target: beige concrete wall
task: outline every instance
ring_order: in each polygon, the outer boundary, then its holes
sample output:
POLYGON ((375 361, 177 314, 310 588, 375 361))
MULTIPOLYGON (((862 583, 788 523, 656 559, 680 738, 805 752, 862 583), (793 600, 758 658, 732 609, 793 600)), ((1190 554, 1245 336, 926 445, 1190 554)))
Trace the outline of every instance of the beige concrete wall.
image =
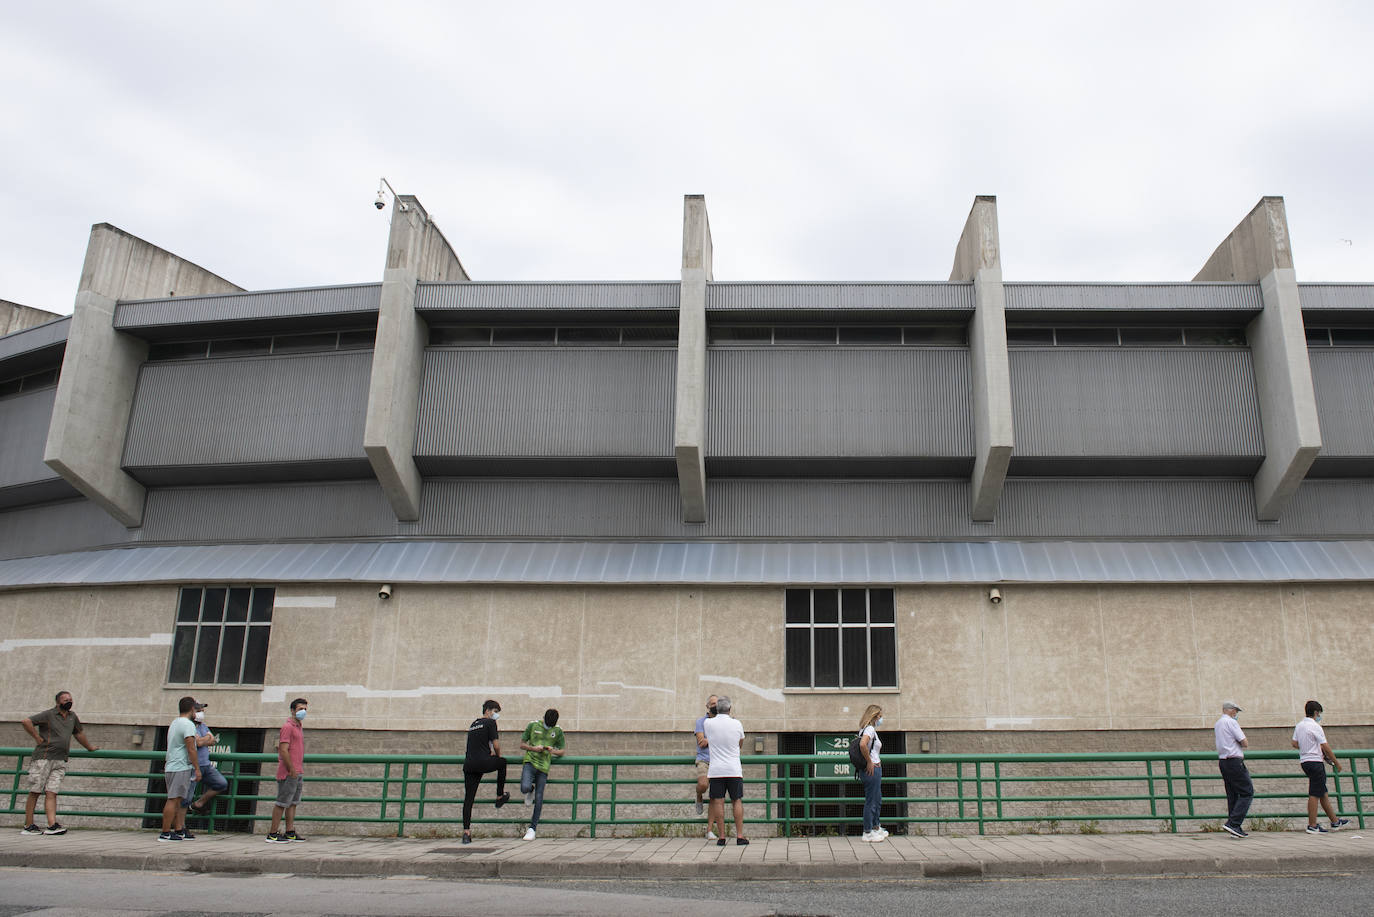
POLYGON ((310 698, 312 728, 367 730, 462 729, 489 695, 503 701, 506 723, 522 723, 554 705, 570 732, 651 733, 688 729, 708 692, 729 693, 750 733, 848 730, 869 701, 885 705, 889 727, 916 733, 1198 729, 1210 726, 1223 697, 1239 700, 1249 727, 1290 727, 1309 696, 1323 701, 1330 725, 1374 724, 1374 684, 1357 676, 1374 652, 1374 590, 1365 585, 1002 587, 1004 602, 993 606, 982 587, 910 587, 896 590, 901 686, 896 692, 809 692, 783 689, 782 589, 776 588, 396 586, 392 600, 379 600, 375 585, 279 586, 265 688, 189 687, 165 683, 178 589, 169 586, 13 591, 0 593, 0 718, 13 720, 46 707, 59 687, 74 691, 84 720, 108 724, 169 723, 181 694, 192 693, 211 704, 214 723, 222 727, 274 727, 296 694, 310 698))

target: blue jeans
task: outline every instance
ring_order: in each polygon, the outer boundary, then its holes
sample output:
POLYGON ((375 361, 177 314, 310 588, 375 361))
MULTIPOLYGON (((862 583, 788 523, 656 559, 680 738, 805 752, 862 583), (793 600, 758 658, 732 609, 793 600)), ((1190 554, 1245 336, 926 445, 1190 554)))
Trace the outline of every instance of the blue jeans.
POLYGON ((879 827, 880 821, 880 811, 882 802, 881 783, 882 776, 881 765, 876 765, 872 776, 865 771, 860 771, 860 779, 864 787, 863 828, 865 834, 879 827))
POLYGON ((535 768, 532 763, 523 763, 520 785, 522 793, 534 793, 534 807, 529 824, 529 828, 536 828, 541 815, 545 786, 548 779, 548 774, 535 768))
MULTIPOLYGON (((220 793, 225 791, 228 786, 227 780, 212 763, 201 767, 201 784, 204 790, 220 793)), ((184 799, 184 803, 188 808, 195 797, 195 786, 194 782, 184 799)))

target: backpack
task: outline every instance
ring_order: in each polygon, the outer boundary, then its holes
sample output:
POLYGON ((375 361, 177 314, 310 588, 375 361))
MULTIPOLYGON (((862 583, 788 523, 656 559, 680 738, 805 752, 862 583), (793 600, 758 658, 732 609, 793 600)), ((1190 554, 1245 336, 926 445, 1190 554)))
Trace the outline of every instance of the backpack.
POLYGON ((867 761, 861 748, 861 741, 864 733, 859 732, 851 743, 848 749, 848 753, 849 759, 853 768, 855 779, 859 779, 862 774, 867 770, 867 761))

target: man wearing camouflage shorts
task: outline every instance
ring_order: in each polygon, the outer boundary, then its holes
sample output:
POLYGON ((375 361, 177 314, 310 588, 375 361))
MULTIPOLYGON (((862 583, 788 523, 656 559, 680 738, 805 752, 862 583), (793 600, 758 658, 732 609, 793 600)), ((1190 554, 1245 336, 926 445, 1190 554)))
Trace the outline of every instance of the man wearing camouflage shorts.
POLYGON ((67 765, 72 737, 76 738, 89 752, 98 750, 86 738, 82 723, 72 709, 74 702, 70 692, 63 690, 56 693, 54 707, 22 720, 21 725, 37 744, 30 763, 25 819, 24 835, 62 835, 67 831, 56 819, 56 800, 67 765), (39 828, 34 820, 37 801, 40 795, 45 797, 46 829, 39 828))

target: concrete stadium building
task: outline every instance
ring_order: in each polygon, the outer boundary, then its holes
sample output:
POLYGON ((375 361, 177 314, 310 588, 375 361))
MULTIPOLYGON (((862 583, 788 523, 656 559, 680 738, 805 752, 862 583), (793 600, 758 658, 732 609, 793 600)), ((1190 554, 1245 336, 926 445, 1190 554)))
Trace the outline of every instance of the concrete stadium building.
POLYGON ((556 706, 576 752, 690 752, 688 732, 708 692, 731 693, 756 751, 809 751, 813 735, 851 731, 866 703, 885 706, 890 752, 1205 748, 1222 698, 1238 698, 1261 747, 1281 747, 1308 697, 1323 701, 1336 744, 1374 745, 1374 586, 1374 284, 1298 283, 1282 198, 1264 197, 1186 283, 1039 283, 1003 281, 995 198, 976 198, 945 282, 824 283, 716 282, 705 199, 685 198, 681 277, 667 282, 474 282, 416 197, 397 197, 380 283, 252 292, 105 223, 93 228, 72 315, 0 336, 0 688, 5 744, 26 744, 14 723, 68 688, 100 745, 129 748, 175 715, 177 697, 191 692, 251 751, 296 694, 310 698, 311 751, 462 751, 462 733, 485 697, 501 699, 512 728, 556 706))

